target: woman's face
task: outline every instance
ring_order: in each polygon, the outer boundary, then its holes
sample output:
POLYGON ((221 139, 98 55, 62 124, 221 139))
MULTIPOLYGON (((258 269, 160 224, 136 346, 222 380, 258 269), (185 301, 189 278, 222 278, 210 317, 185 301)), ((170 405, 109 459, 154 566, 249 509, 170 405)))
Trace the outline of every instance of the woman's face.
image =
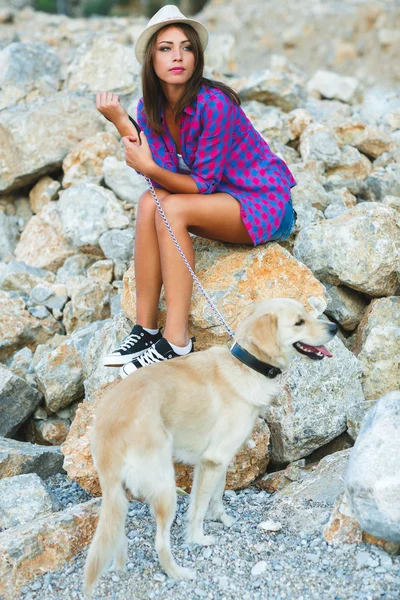
POLYGON ((160 80, 166 84, 184 85, 191 77, 194 71, 194 56, 190 42, 184 32, 176 26, 172 25, 159 33, 156 39, 153 54, 153 67, 156 74, 160 80))

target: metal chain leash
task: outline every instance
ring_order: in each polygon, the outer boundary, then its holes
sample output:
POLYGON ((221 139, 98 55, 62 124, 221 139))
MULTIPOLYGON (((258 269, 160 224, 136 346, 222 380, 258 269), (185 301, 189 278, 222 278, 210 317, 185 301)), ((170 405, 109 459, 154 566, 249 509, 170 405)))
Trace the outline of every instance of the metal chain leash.
POLYGON ((222 323, 229 335, 234 339, 234 333, 227 323, 223 316, 212 301, 197 277, 183 252, 175 235, 168 221, 164 211, 158 198, 151 181, 148 177, 143 175, 144 178, 148 185, 151 194, 155 202, 162 219, 180 255, 188 269, 199 290, 216 316, 222 323))

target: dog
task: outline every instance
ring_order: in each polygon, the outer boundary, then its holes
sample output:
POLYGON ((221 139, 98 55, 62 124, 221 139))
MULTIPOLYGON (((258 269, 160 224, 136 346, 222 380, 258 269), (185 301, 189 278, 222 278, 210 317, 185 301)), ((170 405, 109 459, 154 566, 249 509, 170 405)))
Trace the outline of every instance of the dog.
MULTIPOLYGON (((127 558, 127 540, 125 534, 125 520, 128 504, 126 489, 136 498, 143 498, 149 503, 157 525, 155 546, 162 568, 172 579, 192 579, 196 572, 178 565, 172 556, 170 544, 170 530, 176 511, 176 491, 173 458, 184 463, 194 465, 194 475, 188 514, 187 542, 208 545, 215 540, 203 532, 203 521, 207 511, 211 519, 221 521, 227 528, 235 522, 225 511, 222 500, 227 467, 241 446, 251 434, 256 421, 279 391, 279 382, 241 362, 227 347, 213 347, 207 350, 177 358, 170 362, 151 365, 130 375, 105 395, 97 411, 92 435, 92 453, 103 494, 98 526, 88 553, 85 569, 85 591, 90 594, 99 578, 114 557, 114 568, 123 569, 127 558)), ((253 357, 256 365, 267 364, 275 374, 288 367, 290 357, 299 353, 317 361, 331 355, 323 345, 333 338, 337 330, 337 325, 310 316, 299 302, 287 298, 256 302, 248 308, 237 329, 235 344, 253 357)))

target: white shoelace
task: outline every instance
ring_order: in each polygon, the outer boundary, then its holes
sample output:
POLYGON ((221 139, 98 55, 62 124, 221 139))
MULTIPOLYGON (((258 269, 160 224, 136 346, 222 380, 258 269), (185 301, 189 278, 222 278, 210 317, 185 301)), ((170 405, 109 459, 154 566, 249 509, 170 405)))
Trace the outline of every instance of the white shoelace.
POLYGON ((167 360, 164 356, 157 351, 153 345, 141 355, 135 359, 140 363, 142 367, 162 361, 167 360))
POLYGON ((124 343, 121 345, 120 350, 125 350, 130 348, 133 347, 136 342, 139 341, 141 336, 137 334, 130 334, 124 343))

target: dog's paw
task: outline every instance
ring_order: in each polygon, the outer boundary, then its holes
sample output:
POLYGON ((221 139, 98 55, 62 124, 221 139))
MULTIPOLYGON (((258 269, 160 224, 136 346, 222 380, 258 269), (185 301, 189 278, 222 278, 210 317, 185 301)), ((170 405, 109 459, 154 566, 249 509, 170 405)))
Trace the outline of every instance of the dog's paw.
POLYGON ((220 516, 220 520, 225 527, 229 528, 233 526, 236 522, 236 519, 235 519, 225 513, 220 516))
POLYGON ((192 535, 188 536, 187 542, 190 544, 197 544, 207 546, 213 545, 215 542, 215 537, 211 535, 198 534, 196 535, 192 535))
POLYGON ((181 580, 192 580, 196 578, 196 571, 185 567, 181 567, 175 564, 173 570, 169 569, 167 573, 170 578, 181 580))

